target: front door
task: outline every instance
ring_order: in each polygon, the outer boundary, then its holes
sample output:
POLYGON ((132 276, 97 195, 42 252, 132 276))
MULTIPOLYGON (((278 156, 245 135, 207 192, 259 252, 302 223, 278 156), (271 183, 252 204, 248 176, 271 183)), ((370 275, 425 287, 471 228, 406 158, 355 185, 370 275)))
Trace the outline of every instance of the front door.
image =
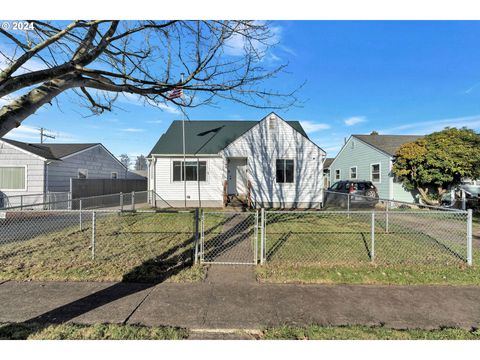
POLYGON ((247 191, 247 158, 230 158, 228 164, 228 179, 228 195, 246 195, 247 191))

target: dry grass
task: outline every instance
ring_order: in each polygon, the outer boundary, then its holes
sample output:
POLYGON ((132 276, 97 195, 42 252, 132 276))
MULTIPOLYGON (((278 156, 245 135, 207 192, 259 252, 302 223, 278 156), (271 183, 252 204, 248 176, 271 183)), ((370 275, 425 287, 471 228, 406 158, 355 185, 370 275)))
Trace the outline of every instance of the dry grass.
POLYGON ((96 230, 95 259, 92 259, 90 223, 85 221, 83 231, 79 231, 78 224, 65 226, 23 241, 2 245, 0 249, 0 280, 50 280, 73 281, 129 281, 133 282, 170 281, 196 281, 204 278, 204 269, 199 266, 191 266, 194 240, 193 229, 193 216, 189 213, 146 213, 126 214, 106 213, 98 216, 96 230))

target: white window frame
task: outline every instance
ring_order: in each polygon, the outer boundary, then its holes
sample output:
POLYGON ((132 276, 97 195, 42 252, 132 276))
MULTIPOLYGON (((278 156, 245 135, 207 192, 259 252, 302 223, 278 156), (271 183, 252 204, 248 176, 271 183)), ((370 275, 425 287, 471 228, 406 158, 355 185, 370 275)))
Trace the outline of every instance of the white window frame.
POLYGON ((25 173, 25 179, 24 183, 25 185, 23 189, 8 189, 0 188, 0 191, 17 191, 21 192, 23 191, 27 191, 28 187, 27 181, 28 177, 28 169, 27 165, 0 165, 1 168, 22 168, 22 166, 25 170, 24 175, 25 173))
MULTIPOLYGON (((197 170, 197 180, 186 180, 187 183, 196 183, 198 182, 202 184, 208 184, 209 182, 209 161, 206 159, 198 159, 197 170), (206 164, 205 168, 206 168, 205 180, 198 180, 198 175, 199 169, 198 171, 198 166, 200 162, 205 162, 206 164)), ((173 177, 174 176, 173 172, 173 168, 174 162, 179 162, 181 163, 185 161, 182 159, 172 159, 170 163, 170 173, 171 171, 170 182, 173 183, 182 183, 185 181, 183 180, 174 180, 173 177)), ((190 159, 186 158, 185 162, 196 162, 197 164, 197 159, 190 159)))
POLYGON ((380 184, 381 182, 381 163, 371 163, 370 166, 370 179, 372 183, 376 184, 380 184), (374 181, 373 178, 373 167, 374 165, 378 165, 379 167, 379 179, 378 181, 374 181))
POLYGON ((357 180, 358 178, 358 167, 356 166, 352 166, 352 168, 351 166, 349 170, 350 176, 350 180, 357 180), (355 178, 353 177, 352 176, 352 169, 355 169, 355 178))
POLYGON ((111 179, 118 179, 118 172, 111 172, 111 179), (115 178, 114 176, 113 178, 113 174, 116 174, 115 178))
POLYGON ((89 174, 88 173, 88 169, 79 168, 77 171, 77 178, 81 179, 79 175, 80 172, 84 172, 86 176, 85 179, 88 179, 89 174))
MULTIPOLYGON (((295 184, 296 181, 295 176, 296 176, 295 172, 296 166, 296 162, 294 158, 288 158, 284 157, 282 158, 276 158, 275 161, 275 183, 277 184, 281 184, 282 186, 285 184, 295 184), (282 160, 284 161, 289 160, 293 161, 293 181, 291 182, 285 182, 287 181, 281 182, 277 182, 276 171, 276 164, 277 160, 282 160)), ((284 176, 286 175, 286 166, 285 169, 284 176)), ((285 164, 286 165, 286 161, 285 164)))
POLYGON ((334 176, 334 180, 337 181, 341 180, 341 169, 335 169, 334 176), (338 172, 338 179, 337 176, 337 170, 338 172))

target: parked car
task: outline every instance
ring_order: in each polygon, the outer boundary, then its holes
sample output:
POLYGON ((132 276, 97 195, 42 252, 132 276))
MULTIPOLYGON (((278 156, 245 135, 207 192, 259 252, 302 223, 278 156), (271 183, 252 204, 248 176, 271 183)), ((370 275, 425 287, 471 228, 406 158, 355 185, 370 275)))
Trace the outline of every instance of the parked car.
POLYGON ((458 186, 453 189, 453 200, 452 197, 452 190, 444 194, 441 199, 441 206, 445 207, 461 209, 462 207, 462 190, 465 194, 466 208, 469 209, 480 210, 480 185, 467 184, 463 184, 458 186))
POLYGON ((348 201, 350 207, 360 207, 364 206, 371 207, 375 206, 378 202, 378 191, 371 181, 353 180, 343 180, 335 183, 325 191, 324 200, 324 206, 338 207, 346 209, 348 206, 348 201))

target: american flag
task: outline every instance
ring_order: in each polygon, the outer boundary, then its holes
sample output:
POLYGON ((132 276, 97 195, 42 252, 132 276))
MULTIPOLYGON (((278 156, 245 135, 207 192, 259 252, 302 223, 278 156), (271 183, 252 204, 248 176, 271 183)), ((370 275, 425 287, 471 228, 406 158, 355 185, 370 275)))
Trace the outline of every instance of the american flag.
POLYGON ((174 88, 169 94, 167 98, 170 100, 184 96, 183 95, 183 89, 181 88, 174 88))

